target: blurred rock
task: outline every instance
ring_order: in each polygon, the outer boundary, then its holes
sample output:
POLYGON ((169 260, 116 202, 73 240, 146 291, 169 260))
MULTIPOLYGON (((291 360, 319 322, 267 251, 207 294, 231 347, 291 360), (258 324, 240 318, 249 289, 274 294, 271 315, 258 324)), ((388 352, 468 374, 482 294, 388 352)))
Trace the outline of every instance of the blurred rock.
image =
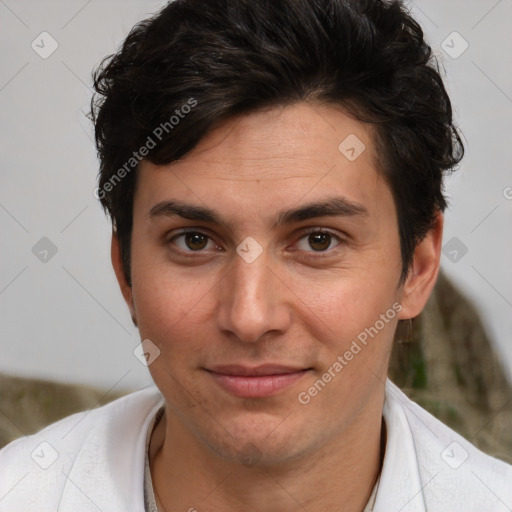
POLYGON ((123 395, 123 392, 110 392, 83 385, 66 384, 37 379, 30 379, 0 374, 0 447, 19 437, 37 432, 45 426, 73 413, 101 406, 123 395))
MULTIPOLYGON (((476 307, 453 284, 444 274, 440 273, 436 286, 423 312, 412 321, 412 339, 408 342, 395 342, 390 364, 389 376, 409 397, 482 450, 512 464, 512 389, 498 356, 484 329, 476 307)), ((404 330, 401 325, 395 338, 400 339, 404 330)))

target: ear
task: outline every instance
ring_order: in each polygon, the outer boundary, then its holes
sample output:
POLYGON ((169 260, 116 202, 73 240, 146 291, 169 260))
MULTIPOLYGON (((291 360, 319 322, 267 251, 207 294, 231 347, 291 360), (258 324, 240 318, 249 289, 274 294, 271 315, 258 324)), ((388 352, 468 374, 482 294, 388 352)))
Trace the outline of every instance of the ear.
POLYGON ((403 309, 400 311, 399 318, 404 319, 414 318, 420 314, 428 300, 436 282, 439 271, 441 254, 444 219, 442 212, 438 211, 435 222, 433 226, 422 241, 416 246, 413 258, 413 262, 403 286, 403 292, 401 301, 403 309))
POLYGON ((134 325, 137 326, 136 314, 133 299, 132 289, 127 280, 122 262, 121 249, 121 244, 114 230, 112 231, 111 250, 111 259, 115 274, 123 296, 126 303, 127 303, 134 325))

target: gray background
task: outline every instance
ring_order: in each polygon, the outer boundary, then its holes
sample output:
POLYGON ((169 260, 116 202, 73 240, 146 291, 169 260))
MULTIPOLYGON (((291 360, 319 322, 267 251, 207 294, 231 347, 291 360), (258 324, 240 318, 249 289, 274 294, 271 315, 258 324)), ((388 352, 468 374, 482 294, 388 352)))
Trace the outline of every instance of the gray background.
MULTIPOLYGON (((151 383, 148 371, 132 353, 139 339, 117 286, 110 262, 110 227, 93 193, 98 168, 90 123, 84 116, 91 96, 91 71, 104 56, 114 52, 133 24, 158 10, 166 2, 125 0, 34 1, 0 0, 0 35, 2 47, 0 83, 1 140, 0 231, 0 372, 99 385, 107 388, 134 389, 151 383), (41 32, 48 32, 58 45, 58 49, 44 60, 39 54, 50 51, 52 40, 41 32)), ((510 233, 512 210, 512 175, 510 168, 512 109, 511 30, 512 0, 418 0, 408 3, 447 72, 445 80, 468 150, 459 171, 446 182, 451 207, 446 215, 443 267, 478 306, 488 331, 503 358, 509 377, 512 373, 512 240, 510 233)))

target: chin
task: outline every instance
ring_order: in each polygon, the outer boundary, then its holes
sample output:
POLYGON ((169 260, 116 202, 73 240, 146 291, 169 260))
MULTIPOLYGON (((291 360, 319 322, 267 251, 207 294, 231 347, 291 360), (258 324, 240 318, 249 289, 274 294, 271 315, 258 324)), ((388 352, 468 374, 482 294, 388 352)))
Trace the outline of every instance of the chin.
POLYGON ((243 421, 231 423, 228 432, 217 425, 215 438, 211 436, 212 430, 203 433, 203 440, 210 450, 223 459, 248 467, 266 467, 280 465, 294 460, 309 451, 307 444, 308 435, 298 430, 298 426, 287 424, 286 419, 273 417, 270 421, 268 415, 262 415, 259 422, 254 417, 243 421))

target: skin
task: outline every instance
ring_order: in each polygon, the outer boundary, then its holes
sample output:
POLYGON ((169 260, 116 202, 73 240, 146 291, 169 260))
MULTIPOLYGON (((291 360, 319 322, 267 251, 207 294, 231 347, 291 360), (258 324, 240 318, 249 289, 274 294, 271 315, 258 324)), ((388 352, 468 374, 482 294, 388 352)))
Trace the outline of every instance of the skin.
POLYGON ((119 246, 115 233, 112 240, 112 261, 124 297, 142 338, 151 340, 161 352, 148 369, 166 401, 166 413, 153 432, 149 454, 153 483, 162 510, 235 511, 359 511, 364 508, 380 470, 382 413, 388 362, 397 321, 419 315, 431 293, 439 268, 443 218, 439 213, 435 226, 417 247, 406 282, 400 287, 401 258, 396 210, 389 187, 377 170, 378 157, 374 150, 371 127, 348 117, 340 107, 313 102, 265 110, 224 121, 202 139, 195 149, 179 161, 161 166, 142 161, 135 195, 132 246, 132 287, 128 286, 122 268, 119 246), (220 364, 238 364, 252 367, 267 363, 275 363, 308 369, 296 382, 272 397, 240 398, 223 390, 205 369, 220 364), (298 394, 309 389, 349 348, 353 340, 397 303, 403 308, 306 406, 298 401, 298 394), (367 209, 366 215, 322 216, 273 227, 278 212, 335 196, 344 198, 367 209), (149 213, 155 205, 168 199, 216 209, 226 225, 149 213), (365 152, 351 162, 337 148, 350 133, 365 143, 365 152), (248 237, 254 238, 263 249, 259 257, 249 264, 235 250, 248 237), (323 228, 334 236, 311 240, 306 228, 323 228), (205 234, 208 238, 176 238, 183 227, 205 234))

